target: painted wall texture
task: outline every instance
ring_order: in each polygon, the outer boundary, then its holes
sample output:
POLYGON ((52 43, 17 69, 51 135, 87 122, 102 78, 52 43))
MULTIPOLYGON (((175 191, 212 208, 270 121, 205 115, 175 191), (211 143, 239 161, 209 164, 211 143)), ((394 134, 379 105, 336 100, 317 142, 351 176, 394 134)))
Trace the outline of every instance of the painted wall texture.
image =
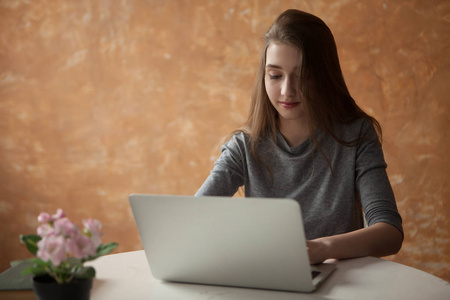
POLYGON ((405 242, 400 253, 388 259, 426 271, 450 281, 450 179, 449 140, 450 50, 450 1, 384 0, 224 1, 122 1, 106 0, 52 1, 0 0, 0 272, 8 267, 9 261, 28 257, 25 247, 19 243, 18 234, 33 233, 37 225, 36 217, 42 211, 53 212, 62 207, 71 219, 80 224, 82 218, 93 217, 103 221, 104 241, 120 242, 117 252, 142 249, 128 202, 129 193, 194 194, 207 176, 219 153, 221 138, 244 123, 246 117, 252 84, 255 76, 264 32, 281 12, 289 8, 301 9, 319 16, 329 25, 335 36, 346 81, 353 96, 364 109, 378 118, 384 130, 384 148, 389 175, 404 222, 405 242))

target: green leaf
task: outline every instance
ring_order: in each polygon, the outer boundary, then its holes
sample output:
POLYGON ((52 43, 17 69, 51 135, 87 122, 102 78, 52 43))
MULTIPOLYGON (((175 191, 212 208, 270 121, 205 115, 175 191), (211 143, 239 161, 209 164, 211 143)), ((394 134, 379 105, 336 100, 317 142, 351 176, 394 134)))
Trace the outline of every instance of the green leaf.
POLYGON ((22 271, 22 275, 26 275, 31 274, 34 276, 38 276, 42 275, 47 274, 47 270, 45 268, 39 267, 29 267, 31 268, 27 268, 22 271))
POLYGON ((29 262, 30 262, 30 266, 26 268, 22 271, 22 275, 32 274, 35 276, 46 274, 48 269, 46 264, 39 264, 31 263, 35 260, 34 259, 30 259, 29 262))
POLYGON ((81 265, 82 265, 82 260, 74 257, 68 257, 67 259, 63 264, 65 268, 70 268, 77 267, 81 265))
POLYGON ((79 278, 94 278, 96 274, 96 272, 94 268, 92 267, 82 267, 84 268, 80 268, 75 274, 76 277, 79 278))
POLYGON ((38 258, 33 258, 29 259, 30 262, 37 266, 46 267, 51 267, 51 261, 43 261, 42 259, 38 258))
POLYGON ((42 275, 48 273, 49 268, 51 268, 51 263, 49 262, 45 262, 38 258, 33 258, 22 261, 27 264, 28 264, 28 267, 24 268, 22 272, 23 275, 34 274, 32 275, 36 276, 42 275))
POLYGON ((103 244, 98 247, 96 251, 96 254, 87 258, 82 260, 83 263, 87 261, 91 261, 103 255, 109 254, 111 252, 118 246, 118 243, 109 243, 107 244, 103 244))
POLYGON ((41 237, 37 235, 29 234, 31 235, 20 235, 20 241, 26 245, 26 247, 31 254, 36 255, 38 249, 37 244, 37 242, 41 240, 41 237))
POLYGON ((97 256, 100 256, 108 254, 114 250, 118 245, 118 243, 114 243, 114 242, 112 243, 104 244, 100 245, 97 249, 97 256))

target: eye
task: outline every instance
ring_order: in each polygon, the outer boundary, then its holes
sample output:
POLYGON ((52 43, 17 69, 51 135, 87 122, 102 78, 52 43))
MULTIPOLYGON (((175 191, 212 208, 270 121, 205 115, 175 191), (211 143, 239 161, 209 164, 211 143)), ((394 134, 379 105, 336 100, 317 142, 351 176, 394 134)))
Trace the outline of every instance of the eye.
POLYGON ((271 75, 269 74, 270 81, 271 80, 277 80, 281 78, 283 76, 281 75, 271 75))

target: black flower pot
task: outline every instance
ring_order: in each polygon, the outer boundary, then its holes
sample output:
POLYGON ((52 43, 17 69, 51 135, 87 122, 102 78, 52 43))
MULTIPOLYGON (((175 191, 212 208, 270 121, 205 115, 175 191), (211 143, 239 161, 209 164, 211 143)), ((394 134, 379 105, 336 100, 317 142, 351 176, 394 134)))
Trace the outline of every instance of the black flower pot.
POLYGON ((69 282, 70 283, 58 284, 51 276, 46 275, 33 278, 33 288, 37 298, 37 300, 62 300, 60 299, 69 300, 90 300, 90 293, 92 286, 93 280, 92 278, 86 279, 80 279, 76 278, 69 282))

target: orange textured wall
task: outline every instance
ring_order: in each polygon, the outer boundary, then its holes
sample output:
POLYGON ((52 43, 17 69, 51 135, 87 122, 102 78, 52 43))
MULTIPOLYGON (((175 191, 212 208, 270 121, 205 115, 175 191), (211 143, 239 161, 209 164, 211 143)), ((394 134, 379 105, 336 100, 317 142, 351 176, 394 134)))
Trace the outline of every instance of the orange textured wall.
POLYGON ((280 12, 288 8, 298 8, 320 16, 331 28, 337 41, 343 70, 350 90, 361 106, 378 118, 384 128, 385 138, 384 148, 389 174, 404 221, 405 241, 401 253, 388 259, 415 267, 450 280, 449 207, 450 165, 447 153, 450 145, 449 136, 450 52, 450 1, 375 0, 325 1, 241 1, 136 1, 26 1, 0 0, 0 215, 1 221, 0 270, 6 269, 10 260, 28 257, 25 248, 18 241, 19 234, 33 232, 37 225, 36 216, 42 211, 54 211, 61 206, 77 222, 86 217, 96 217, 104 223, 105 241, 120 242, 119 252, 142 248, 126 197, 131 193, 193 194, 206 177, 218 153, 220 138, 242 124, 246 116, 251 88, 259 57, 262 35, 280 12))

